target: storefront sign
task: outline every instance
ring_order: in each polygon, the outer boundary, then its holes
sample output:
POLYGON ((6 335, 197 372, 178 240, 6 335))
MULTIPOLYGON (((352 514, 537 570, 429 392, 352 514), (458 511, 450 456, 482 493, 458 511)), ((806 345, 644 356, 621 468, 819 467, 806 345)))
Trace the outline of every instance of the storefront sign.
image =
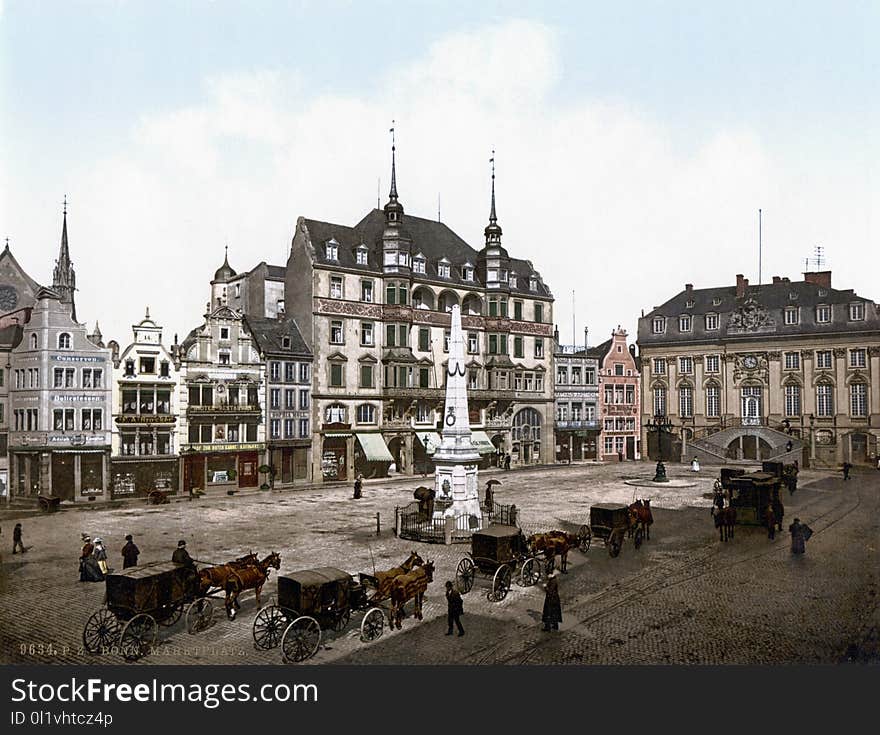
POLYGON ((168 423, 174 423, 177 417, 170 415, 145 415, 120 415, 116 416, 115 420, 117 424, 145 424, 168 423))
POLYGON ((93 435, 76 434, 72 435, 50 435, 48 440, 50 444, 92 445, 102 445, 108 443, 104 435, 93 435))
POLYGON ((106 362, 105 358, 91 356, 69 355, 50 355, 51 360, 59 362, 75 362, 98 363, 102 363, 106 362))
POLYGON ((188 447, 191 451, 206 452, 241 451, 253 450, 258 451, 265 449, 265 443, 237 443, 229 444, 218 443, 214 444, 190 444, 188 447))
POLYGON ((53 395, 49 398, 54 402, 101 402, 105 401, 105 396, 101 395, 53 395))

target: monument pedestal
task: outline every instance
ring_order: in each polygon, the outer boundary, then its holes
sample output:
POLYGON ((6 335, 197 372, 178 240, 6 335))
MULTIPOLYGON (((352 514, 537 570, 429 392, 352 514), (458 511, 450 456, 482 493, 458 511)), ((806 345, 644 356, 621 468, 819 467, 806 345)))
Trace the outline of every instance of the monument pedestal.
POLYGON ((477 466, 475 462, 470 464, 451 463, 447 464, 435 457, 435 499, 450 503, 445 509, 435 511, 435 518, 468 516, 468 528, 472 530, 479 530, 482 526, 482 510, 480 504, 477 483, 477 466))

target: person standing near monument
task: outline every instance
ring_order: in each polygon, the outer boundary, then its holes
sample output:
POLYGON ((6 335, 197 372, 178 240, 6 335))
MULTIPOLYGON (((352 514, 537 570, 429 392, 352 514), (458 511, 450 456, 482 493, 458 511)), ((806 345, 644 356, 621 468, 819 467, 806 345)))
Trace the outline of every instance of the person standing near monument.
POLYGON ((542 614, 543 631, 548 632, 552 630, 557 632, 559 624, 562 620, 561 602, 559 595, 557 578, 555 572, 551 572, 548 576, 547 582, 545 588, 545 597, 542 614))
POLYGON ((453 625, 457 626, 459 638, 465 634, 460 618, 463 613, 463 601, 461 595, 450 580, 445 583, 448 612, 447 614, 448 628, 446 635, 453 635, 453 625))

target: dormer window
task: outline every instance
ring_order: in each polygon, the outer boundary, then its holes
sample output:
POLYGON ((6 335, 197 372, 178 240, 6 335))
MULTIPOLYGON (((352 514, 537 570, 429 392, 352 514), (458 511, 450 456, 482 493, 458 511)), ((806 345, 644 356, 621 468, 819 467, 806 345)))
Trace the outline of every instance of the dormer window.
POLYGON ((61 333, 58 337, 58 349, 71 349, 72 344, 71 337, 70 333, 61 333))
POLYGON ((691 300, 688 300, 686 303, 686 308, 690 309, 695 307, 695 301, 691 300))
POLYGON ((469 281, 474 281, 474 269, 472 266, 466 265, 462 268, 463 279, 469 281))
POLYGON ((820 305, 816 307, 816 323, 831 323, 831 307, 828 305, 820 305))
POLYGON ((529 282, 529 289, 532 291, 537 291, 537 279, 534 277, 530 277, 529 282))
POLYGON ((789 294, 789 300, 793 301, 798 299, 798 293, 794 291, 790 291, 789 294))
POLYGON ((509 277, 509 287, 512 288, 517 288, 517 278, 516 274, 512 273, 511 273, 509 277))
POLYGON ((357 248, 356 253, 356 263, 359 265, 368 265, 368 249, 362 245, 357 248))
POLYGON ((799 312, 797 307, 786 307, 784 310, 784 325, 797 325, 799 322, 799 312))
POLYGON ((708 313, 705 317, 705 330, 710 331, 718 330, 719 326, 719 317, 717 313, 708 313))
POLYGON ((446 278, 450 278, 450 263, 444 259, 438 263, 438 273, 439 277, 446 278))
POLYGON ((282 348, 285 349, 290 349, 291 343, 290 337, 286 336, 282 337, 282 348))
POLYGON ((852 321, 860 321, 864 320, 865 316, 864 305, 863 303, 855 303, 849 305, 849 319, 852 321))
POLYGON ((654 317, 652 321, 652 334, 663 334, 665 331, 666 321, 664 317, 654 317))
POLYGON ((821 288, 818 291, 818 295, 819 297, 823 297, 828 295, 828 293, 827 289, 821 288))
POLYGON ((329 260, 338 261, 338 242, 332 239, 327 242, 325 246, 326 258, 329 260))
POLYGON ((679 317, 679 332, 691 332, 691 317, 688 315, 683 315, 679 317))
POLYGON ((426 270, 426 261, 424 257, 420 255, 413 257, 413 271, 416 273, 425 274, 426 270))
POLYGON ((722 303, 722 299, 719 297, 714 297, 712 301, 713 306, 717 306, 722 303))
POLYGON ((409 257, 408 253, 404 252, 398 252, 398 264, 404 266, 409 266, 409 257))

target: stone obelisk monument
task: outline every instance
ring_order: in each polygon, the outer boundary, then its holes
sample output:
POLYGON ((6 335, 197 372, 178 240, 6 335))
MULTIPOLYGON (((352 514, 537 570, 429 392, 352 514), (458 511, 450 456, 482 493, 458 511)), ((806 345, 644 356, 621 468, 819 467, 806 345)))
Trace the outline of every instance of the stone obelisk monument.
POLYGON ((465 343, 462 328, 460 307, 455 304, 452 308, 446 383, 446 391, 441 444, 432 457, 435 467, 435 496, 441 507, 448 502, 452 503, 444 509, 435 511, 435 515, 449 517, 470 516, 467 527, 474 532, 482 527, 482 519, 477 482, 477 464, 481 457, 472 443, 469 421, 465 359, 465 343))

